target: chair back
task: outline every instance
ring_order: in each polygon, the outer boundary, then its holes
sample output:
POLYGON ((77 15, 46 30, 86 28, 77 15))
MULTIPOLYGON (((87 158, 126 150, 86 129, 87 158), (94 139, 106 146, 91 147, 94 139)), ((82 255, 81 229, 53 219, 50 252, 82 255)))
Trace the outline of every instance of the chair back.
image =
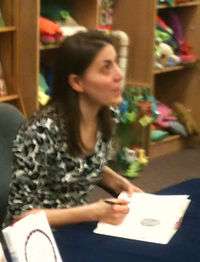
POLYGON ((12 171, 12 144, 15 137, 17 133, 19 126, 23 123, 24 119, 23 115, 19 112, 17 108, 10 104, 4 103, 0 103, 0 186, 0 226, 1 226, 5 216, 8 198, 10 180, 12 171))

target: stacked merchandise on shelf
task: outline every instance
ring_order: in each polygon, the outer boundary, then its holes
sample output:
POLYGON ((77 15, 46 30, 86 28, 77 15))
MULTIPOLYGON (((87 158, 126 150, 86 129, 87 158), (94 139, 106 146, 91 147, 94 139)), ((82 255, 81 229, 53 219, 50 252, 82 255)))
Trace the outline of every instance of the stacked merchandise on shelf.
POLYGON ((192 51, 192 49, 187 40, 185 39, 181 22, 177 13, 173 10, 168 10, 166 14, 162 14, 162 16, 157 16, 155 34, 155 67, 159 69, 166 67, 175 66, 181 64, 187 64, 196 62, 197 57, 192 51))
MULTIPOLYGON (((40 40, 43 47, 47 46, 47 48, 59 46, 59 45, 65 37, 73 34, 79 31, 84 31, 87 29, 80 25, 74 20, 70 14, 70 8, 65 4, 60 3, 56 3, 53 1, 41 1, 41 15, 39 19, 40 36, 40 40)), ((39 104, 43 106, 47 104, 50 98, 51 93, 52 81, 52 77, 53 77, 52 73, 51 66, 46 65, 41 67, 41 71, 39 77, 39 93, 38 98, 39 104)))
POLYGON ((151 141, 157 141, 161 140, 165 138, 171 134, 178 134, 184 137, 187 137, 187 132, 184 126, 179 121, 176 115, 175 111, 174 111, 168 106, 160 102, 155 100, 156 104, 156 108, 157 116, 151 126, 151 141))
POLYGON ((0 9, 0 27, 4 27, 5 25, 4 18, 3 20, 2 14, 0 9))
POLYGON ((40 104, 40 105, 45 106, 48 102, 50 99, 50 95, 49 90, 50 88, 47 81, 46 80, 44 74, 40 73, 39 76, 39 87, 38 96, 38 100, 40 104))
POLYGON ((114 110, 114 115, 117 123, 114 137, 113 142, 113 154, 111 158, 112 160, 112 168, 113 168, 123 175, 129 178, 133 178, 139 175, 144 166, 148 164, 148 159, 145 151, 143 148, 142 133, 146 132, 147 129, 154 120, 155 116, 155 110, 153 100, 154 99, 150 94, 150 89, 142 87, 128 87, 124 89, 123 96, 123 101, 119 107, 114 110))
POLYGON ((44 17, 40 17, 39 20, 40 35, 40 39, 43 45, 44 44, 55 44, 61 42, 63 38, 63 35, 60 29, 59 25, 58 25, 54 22, 44 17))
MULTIPOLYGON (((161 8, 156 18, 155 41, 155 67, 158 71, 167 68, 179 65, 186 66, 191 66, 197 61, 198 57, 193 51, 189 43, 191 39, 186 39, 184 33, 184 29, 181 18, 178 11, 180 9, 172 8, 163 9, 161 8)), ((187 139, 188 141, 195 136, 199 137, 199 130, 192 116, 190 108, 189 110, 182 104, 175 100, 170 106, 162 103, 161 101, 156 101, 157 113, 158 113, 157 117, 151 127, 150 137, 151 141, 158 141, 163 139, 170 135, 178 135, 187 139)), ((177 7, 178 5, 193 2, 186 0, 160 0, 158 3, 158 7, 163 5, 170 7, 177 7)))
POLYGON ((113 20, 113 12, 114 4, 115 0, 98 0, 98 16, 97 29, 104 30, 112 30, 113 20))
POLYGON ((2 96, 6 96, 7 94, 7 90, 3 74, 3 70, 2 65, 0 60, 0 98, 2 96))
POLYGON ((156 117, 153 122, 151 126, 151 133, 150 137, 151 141, 158 141, 163 139, 170 135, 180 135, 180 136, 188 139, 191 140, 195 137, 199 138, 200 134, 200 130, 191 113, 191 110, 187 108, 182 104, 178 102, 173 103, 173 108, 172 108, 163 103, 159 101, 155 100, 156 105, 156 117))
POLYGON ((41 1, 41 16, 39 21, 40 23, 40 37, 42 44, 56 44, 62 41, 64 37, 72 34, 78 31, 85 30, 86 30, 85 27, 81 26, 74 20, 70 14, 69 7, 65 4, 60 3, 56 3, 52 1, 41 1))

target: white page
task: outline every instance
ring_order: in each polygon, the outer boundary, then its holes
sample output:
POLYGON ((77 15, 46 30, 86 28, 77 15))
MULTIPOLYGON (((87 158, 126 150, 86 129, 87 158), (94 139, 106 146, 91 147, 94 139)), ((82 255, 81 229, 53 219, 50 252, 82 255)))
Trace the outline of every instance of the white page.
POLYGON ((176 225, 178 221, 182 218, 190 202, 187 195, 161 196, 152 194, 142 193, 134 193, 130 201, 129 207, 130 209, 128 214, 124 220, 120 225, 112 225, 104 223, 98 223, 97 228, 93 231, 96 233, 126 238, 158 243, 165 244, 170 240, 177 230, 176 225))

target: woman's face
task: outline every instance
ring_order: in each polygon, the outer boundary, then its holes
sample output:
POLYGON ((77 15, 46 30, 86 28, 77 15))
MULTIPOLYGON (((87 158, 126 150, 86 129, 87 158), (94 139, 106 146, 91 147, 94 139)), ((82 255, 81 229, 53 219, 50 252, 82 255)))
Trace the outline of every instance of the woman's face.
POLYGON ((99 51, 95 58, 81 78, 80 82, 82 86, 82 95, 86 96, 89 100, 97 105, 115 106, 122 102, 121 83, 122 78, 122 74, 118 65, 116 52, 114 48, 111 44, 108 44, 99 51))

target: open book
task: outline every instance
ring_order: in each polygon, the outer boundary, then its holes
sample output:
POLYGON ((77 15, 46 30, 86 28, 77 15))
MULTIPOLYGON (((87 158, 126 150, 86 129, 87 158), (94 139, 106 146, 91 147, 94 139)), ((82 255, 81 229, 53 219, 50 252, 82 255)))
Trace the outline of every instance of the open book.
MULTIPOLYGON (((129 207, 130 209, 128 214, 120 225, 112 225, 104 223, 99 222, 94 232, 100 234, 108 235, 112 236, 138 240, 157 243, 163 244, 167 244, 176 232, 180 223, 191 200, 190 200, 188 195, 159 195, 144 193, 134 193, 130 199, 129 207)), ((119 197, 123 198, 125 195, 120 195, 119 197)))

